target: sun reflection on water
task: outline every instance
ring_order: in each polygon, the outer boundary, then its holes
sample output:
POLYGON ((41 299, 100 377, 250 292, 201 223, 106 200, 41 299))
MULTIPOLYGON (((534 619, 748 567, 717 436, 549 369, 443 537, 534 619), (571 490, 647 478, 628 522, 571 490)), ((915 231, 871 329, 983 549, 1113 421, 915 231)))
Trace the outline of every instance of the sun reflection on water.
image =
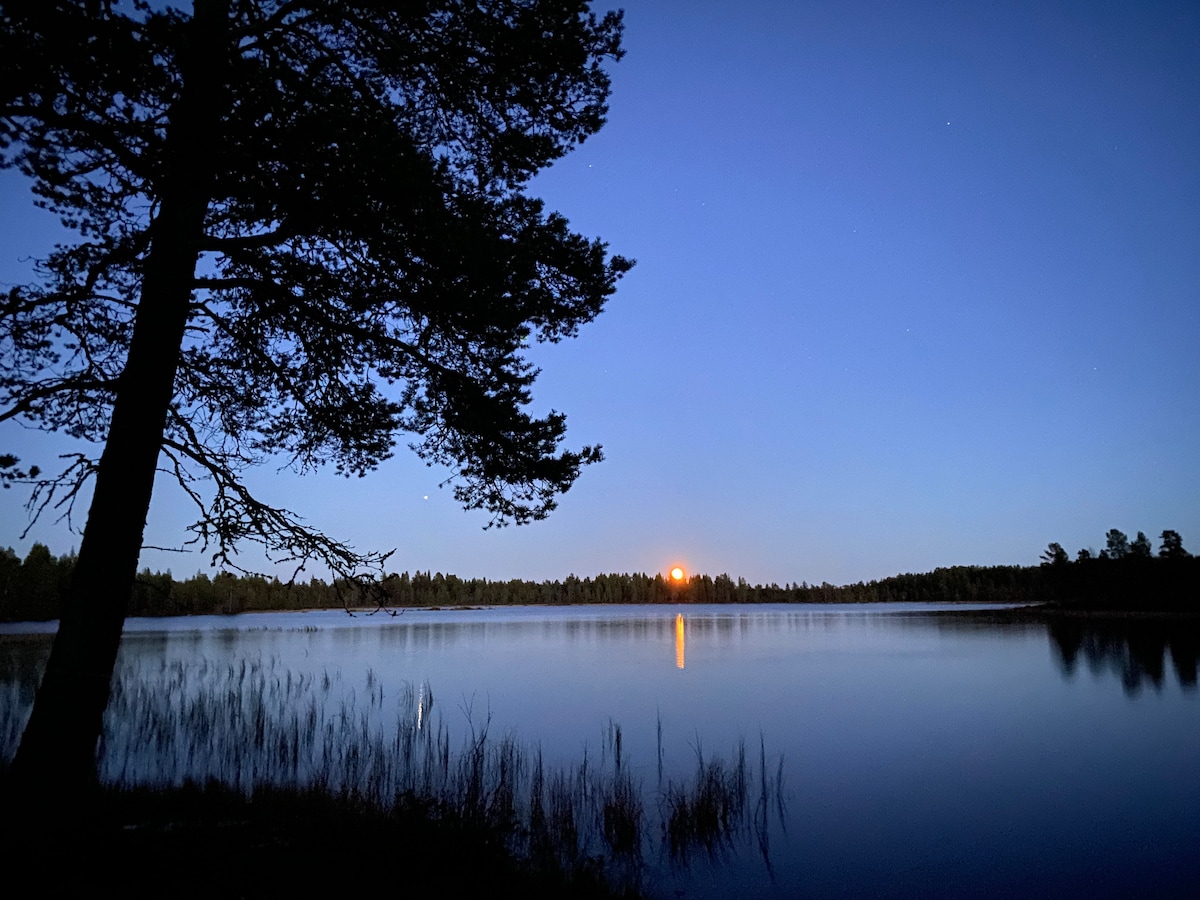
POLYGON ((678 669, 682 670, 685 666, 685 626, 683 614, 678 612, 675 625, 675 637, 676 665, 678 669))

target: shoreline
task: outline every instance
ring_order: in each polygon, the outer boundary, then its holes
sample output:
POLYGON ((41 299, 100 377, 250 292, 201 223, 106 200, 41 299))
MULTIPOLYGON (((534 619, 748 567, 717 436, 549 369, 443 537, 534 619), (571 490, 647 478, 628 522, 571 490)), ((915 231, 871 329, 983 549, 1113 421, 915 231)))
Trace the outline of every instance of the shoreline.
MULTIPOLYGON (((968 609, 934 610, 916 610, 924 614, 966 614, 1040 608, 1040 604, 1032 604, 1022 601, 989 601, 967 600, 932 601, 921 600, 873 601, 838 601, 816 600, 817 601, 703 602, 682 601, 666 603, 613 602, 607 603, 490 603, 364 607, 320 607, 253 609, 230 613, 214 612, 172 612, 149 615, 129 615, 126 620, 152 621, 158 619, 210 618, 231 619, 256 615, 342 613, 354 618, 379 616, 398 618, 407 612, 462 612, 515 609, 612 609, 628 607, 650 607, 676 610, 697 607, 718 607, 738 609, 750 609, 766 607, 826 607, 849 608, 872 606, 894 607, 915 606, 948 606, 973 607, 968 609)), ((59 618, 0 621, 0 637, 5 626, 49 626, 59 618)), ((46 632, 29 630, 10 634, 46 632)))
MULTIPOLYGON (((679 612, 691 607, 717 607, 735 609, 829 607, 851 609, 870 605, 889 608, 886 613, 904 612, 903 607, 941 606, 946 608, 908 610, 913 614, 936 617, 959 618, 998 618, 1014 622, 1034 622, 1058 620, 1200 622, 1200 610, 1160 609, 1134 609, 1063 606, 1050 601, 1040 603, 993 601, 906 601, 842 602, 799 601, 795 602, 717 603, 648 603, 480 604, 419 605, 395 607, 312 607, 301 609, 272 609, 250 610, 234 613, 171 613, 159 615, 130 616, 127 621, 137 621, 141 626, 130 633, 155 630, 144 625, 158 620, 203 619, 235 620, 260 615, 343 613, 349 618, 372 618, 378 616, 396 620, 408 612, 435 612, 460 613, 493 610, 540 610, 645 608, 650 607, 679 612)), ((45 636, 57 632, 58 619, 0 621, 0 640, 45 636)))

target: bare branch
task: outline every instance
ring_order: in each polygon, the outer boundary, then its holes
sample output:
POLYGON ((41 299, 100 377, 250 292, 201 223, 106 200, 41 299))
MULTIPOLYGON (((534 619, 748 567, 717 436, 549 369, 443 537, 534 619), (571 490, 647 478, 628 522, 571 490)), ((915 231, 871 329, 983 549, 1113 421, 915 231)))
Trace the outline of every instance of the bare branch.
POLYGON ((24 482, 33 484, 33 490, 25 506, 30 518, 20 537, 24 539, 46 510, 52 508, 62 511, 53 524, 65 521, 70 531, 75 531, 73 517, 75 503, 84 487, 97 471, 98 462, 81 453, 61 454, 59 458, 72 461, 57 477, 24 482))
POLYGON ((311 562, 320 562, 340 577, 364 583, 376 580, 382 575, 383 564, 391 553, 362 553, 303 524, 298 516, 289 510, 259 501, 219 458, 198 446, 168 439, 164 443, 164 454, 171 463, 170 471, 198 511, 200 519, 188 529, 196 536, 186 544, 198 544, 202 551, 213 551, 211 564, 247 574, 256 574, 236 563, 237 544, 244 542, 259 544, 273 563, 294 565, 293 578, 311 562), (206 496, 197 485, 199 478, 188 469, 189 462, 197 466, 211 484, 211 496, 206 496))

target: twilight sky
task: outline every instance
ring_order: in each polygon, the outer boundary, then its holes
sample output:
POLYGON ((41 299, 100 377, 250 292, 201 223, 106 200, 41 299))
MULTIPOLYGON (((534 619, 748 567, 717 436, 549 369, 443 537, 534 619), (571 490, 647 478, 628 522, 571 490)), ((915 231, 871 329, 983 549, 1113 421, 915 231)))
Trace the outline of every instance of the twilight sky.
MULTIPOLYGON (((500 579, 666 570, 671 564, 763 582, 848 582, 955 564, 1033 564, 1048 542, 1100 549, 1107 529, 1182 532, 1185 548, 1200 553, 1200 6, 1192 2, 935 2, 628 0, 625 59, 615 66, 609 122, 598 135, 537 179, 532 188, 582 232, 639 261, 603 314, 574 341, 534 349, 542 368, 535 407, 567 412, 569 444, 603 443, 607 460, 587 469, 548 521, 484 532, 485 515, 458 509, 442 477, 403 448, 372 477, 346 482, 329 473, 303 478, 265 466, 250 479, 260 494, 362 549, 396 549, 389 566, 500 579)), ((20 175, 0 172, 0 282, 14 283, 54 238, 52 224, 32 207, 20 175)), ((24 493, 14 488, 0 496, 0 543, 24 555, 34 539, 65 553, 79 538, 47 519, 21 541, 24 493)), ((146 542, 178 546, 191 519, 177 492, 161 482, 146 542)), ((0 449, 46 466, 70 445, 0 425, 0 449)), ((143 563, 185 576, 205 567, 206 557, 146 551, 143 563)))

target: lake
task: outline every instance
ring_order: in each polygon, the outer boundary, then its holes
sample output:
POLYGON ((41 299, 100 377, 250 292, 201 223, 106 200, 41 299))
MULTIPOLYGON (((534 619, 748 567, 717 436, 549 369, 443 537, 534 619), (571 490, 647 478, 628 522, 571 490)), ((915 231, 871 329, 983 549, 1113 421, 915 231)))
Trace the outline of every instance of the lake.
MULTIPOLYGON (((661 807, 671 779, 686 782, 703 762, 736 760, 740 742, 751 765, 750 824, 717 846, 674 858, 650 836, 642 884, 658 897, 1195 896, 1200 889, 1200 638, 1195 621, 1039 619, 1035 615, 894 604, 854 606, 638 606, 409 610, 396 617, 323 612, 129 620, 118 666, 123 678, 106 733, 101 769, 106 779, 171 781, 214 774, 246 779, 258 774, 240 747, 220 751, 212 735, 184 736, 190 718, 120 721, 148 704, 179 712, 198 691, 233 694, 234 719, 285 717, 303 705, 317 731, 351 712, 356 728, 388 732, 402 719, 419 730, 436 720, 454 747, 481 730, 541 749, 547 769, 573 770, 586 755, 599 768, 617 761, 642 789, 649 809, 661 807), (251 709, 244 694, 252 690, 273 699, 251 709)), ((50 624, 0 624, 0 752, 11 756, 49 643, 50 624)))

